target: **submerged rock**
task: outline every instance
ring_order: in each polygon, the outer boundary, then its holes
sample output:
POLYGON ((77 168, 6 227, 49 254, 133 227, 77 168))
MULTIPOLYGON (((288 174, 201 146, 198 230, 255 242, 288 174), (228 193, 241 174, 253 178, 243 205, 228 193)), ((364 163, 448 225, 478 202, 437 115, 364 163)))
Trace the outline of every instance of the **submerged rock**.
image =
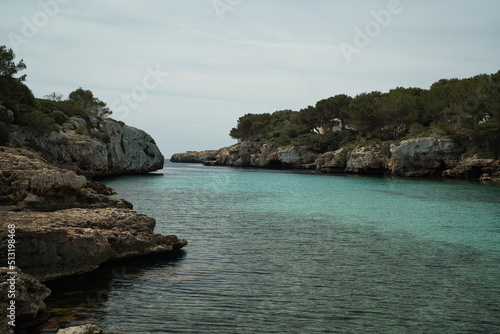
POLYGON ((99 327, 95 325, 88 324, 86 325, 71 327, 65 329, 61 329, 56 333, 59 334, 94 334, 105 333, 99 327))

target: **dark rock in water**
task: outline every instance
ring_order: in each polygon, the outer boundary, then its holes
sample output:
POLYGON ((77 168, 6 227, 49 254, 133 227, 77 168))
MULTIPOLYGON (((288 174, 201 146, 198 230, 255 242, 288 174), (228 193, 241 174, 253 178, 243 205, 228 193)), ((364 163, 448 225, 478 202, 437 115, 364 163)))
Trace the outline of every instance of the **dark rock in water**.
POLYGON ((59 334, 87 334, 104 333, 104 331, 99 331, 101 330, 98 326, 89 324, 86 325, 71 327, 65 329, 61 329, 56 333, 59 334))

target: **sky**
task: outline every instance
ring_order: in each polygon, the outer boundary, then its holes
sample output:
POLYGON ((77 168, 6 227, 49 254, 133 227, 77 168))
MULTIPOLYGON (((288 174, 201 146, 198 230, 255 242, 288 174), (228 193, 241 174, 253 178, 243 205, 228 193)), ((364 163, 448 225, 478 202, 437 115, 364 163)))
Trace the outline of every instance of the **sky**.
POLYGON ((353 96, 375 90, 385 92, 397 87, 418 87, 426 89, 441 78, 465 78, 484 73, 490 74, 500 70, 500 0, 238 0, 38 0, 0 0, 0 44, 14 49, 17 60, 23 59, 26 64, 27 84, 36 96, 41 98, 53 92, 63 94, 64 98, 79 87, 90 90, 114 111, 111 117, 146 131, 152 136, 167 159, 174 153, 190 150, 217 149, 237 142, 228 135, 231 128, 236 126, 238 118, 248 113, 269 113, 285 109, 299 110, 331 96, 342 94, 353 96))

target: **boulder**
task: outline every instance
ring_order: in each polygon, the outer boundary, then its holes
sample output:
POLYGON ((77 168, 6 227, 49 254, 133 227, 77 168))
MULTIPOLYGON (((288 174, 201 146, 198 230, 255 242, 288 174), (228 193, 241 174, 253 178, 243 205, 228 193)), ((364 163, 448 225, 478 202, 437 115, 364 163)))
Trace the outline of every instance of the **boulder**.
POLYGON ((373 145, 373 146, 357 148, 350 152, 348 156, 347 161, 346 172, 350 173, 363 174, 383 174, 386 172, 386 168, 388 157, 383 153, 378 145, 373 145))
POLYGON ((95 325, 87 324, 88 325, 76 326, 58 330, 57 334, 88 334, 105 333, 99 327, 95 325))
POLYGON ((317 169, 323 172, 332 173, 339 173, 344 172, 347 166, 347 162, 349 150, 345 148, 340 149, 332 152, 327 152, 319 156, 316 160, 317 169))
POLYGON ((458 150, 456 146, 451 139, 433 138, 419 138, 402 141, 399 145, 391 145, 390 149, 392 157, 389 162, 388 167, 393 174, 401 176, 440 176, 443 171, 457 164, 459 159, 458 150))
POLYGON ((276 153, 278 159, 284 167, 297 169, 299 168, 303 168, 307 165, 315 162, 317 155, 304 147, 291 146, 289 147, 281 147, 277 148, 276 153))

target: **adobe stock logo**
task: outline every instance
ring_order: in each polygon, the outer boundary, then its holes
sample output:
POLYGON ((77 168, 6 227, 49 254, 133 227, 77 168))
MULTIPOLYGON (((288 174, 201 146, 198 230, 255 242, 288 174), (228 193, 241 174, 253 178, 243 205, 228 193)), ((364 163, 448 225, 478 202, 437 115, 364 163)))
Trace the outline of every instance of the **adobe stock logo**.
POLYGON ((111 103, 110 108, 113 112, 113 114, 123 120, 128 117, 131 110, 137 108, 141 102, 143 102, 148 96, 151 91, 159 87, 170 74, 169 72, 162 72, 158 64, 154 70, 149 65, 146 69, 147 74, 143 78, 141 84, 132 88, 129 94, 122 94, 120 98, 115 100, 111 103))
POLYGON ((390 25, 394 16, 402 13, 403 9, 404 9, 399 0, 390 0, 387 6, 387 9, 383 9, 378 11, 372 11, 371 15, 374 20, 372 20, 366 23, 363 30, 357 26, 354 29, 355 35, 353 40, 353 44, 346 43, 344 42, 340 44, 340 48, 344 56, 348 63, 352 63, 352 56, 355 54, 360 54, 362 50, 366 48, 371 44, 372 40, 376 38, 381 34, 382 30, 390 25))
POLYGON ((61 9, 61 5, 65 5, 72 0, 41 0, 37 3, 41 9, 34 14, 30 19, 26 17, 21 18, 22 23, 21 34, 10 32, 6 35, 14 52, 19 52, 20 46, 27 43, 38 35, 41 29, 48 25, 51 19, 58 15, 61 9))

